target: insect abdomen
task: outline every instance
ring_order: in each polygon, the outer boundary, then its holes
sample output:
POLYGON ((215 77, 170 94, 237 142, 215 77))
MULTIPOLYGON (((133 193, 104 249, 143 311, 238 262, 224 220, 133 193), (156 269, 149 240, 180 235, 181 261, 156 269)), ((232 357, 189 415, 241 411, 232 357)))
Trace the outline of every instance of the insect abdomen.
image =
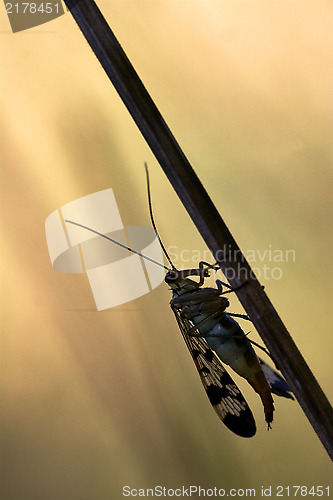
POLYGON ((264 407, 265 419, 268 424, 268 428, 270 428, 270 424, 273 420, 274 404, 272 396, 270 387, 264 374, 261 368, 257 373, 248 379, 247 379, 254 389, 259 395, 262 401, 264 407))

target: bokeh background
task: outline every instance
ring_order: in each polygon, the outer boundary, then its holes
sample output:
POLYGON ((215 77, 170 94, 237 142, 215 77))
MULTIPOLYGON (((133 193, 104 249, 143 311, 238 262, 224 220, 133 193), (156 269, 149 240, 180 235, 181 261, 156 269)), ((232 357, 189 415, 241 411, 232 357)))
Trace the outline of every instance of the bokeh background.
MULTIPOLYGON (((255 415, 259 432, 249 441, 233 435, 220 422, 209 405, 169 307, 170 294, 165 284, 138 300, 98 314, 85 276, 56 273, 51 267, 43 228, 46 217, 62 205, 80 197, 112 186, 125 225, 149 225, 143 162, 149 162, 156 221, 165 245, 203 253, 206 247, 69 13, 45 25, 13 35, 3 4, 1 9, 1 200, 2 240, 1 355, 2 499, 121 499, 124 484, 136 488, 199 486, 210 488, 256 488, 258 497, 262 486, 330 485, 330 460, 297 403, 278 399, 273 431, 267 433, 260 400, 247 384, 235 376, 255 415)), ((98 4, 243 251, 268 249, 295 250, 296 261, 281 262, 282 278, 261 281, 327 395, 332 398, 332 94, 332 5, 325 1, 225 1, 99 0, 98 4)), ((231 311, 242 312, 240 304, 234 298, 231 311)))

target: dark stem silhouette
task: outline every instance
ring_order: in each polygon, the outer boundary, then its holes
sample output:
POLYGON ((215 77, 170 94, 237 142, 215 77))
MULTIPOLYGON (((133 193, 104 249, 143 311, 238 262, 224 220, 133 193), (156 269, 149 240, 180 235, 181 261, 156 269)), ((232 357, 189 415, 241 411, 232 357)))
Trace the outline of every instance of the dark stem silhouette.
POLYGON ((138 127, 207 245, 233 288, 238 288, 237 295, 243 306, 269 350, 274 361, 285 377, 303 410, 328 453, 333 460, 333 411, 326 397, 273 306, 240 250, 237 244, 160 113, 116 38, 93 0, 64 0, 78 25, 138 127), (228 247, 228 255, 221 251, 228 247))

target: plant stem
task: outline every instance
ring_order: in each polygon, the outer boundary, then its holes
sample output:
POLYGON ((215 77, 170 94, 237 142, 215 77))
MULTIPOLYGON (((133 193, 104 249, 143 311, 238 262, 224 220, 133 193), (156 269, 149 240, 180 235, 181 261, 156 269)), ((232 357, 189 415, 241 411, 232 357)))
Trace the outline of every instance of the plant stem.
POLYGON ((240 250, 238 246, 177 142, 110 28, 93 0, 64 0, 67 6, 127 108, 203 238, 233 288, 246 284, 238 289, 236 293, 243 306, 269 350, 277 366, 282 372, 306 415, 329 455, 333 460, 333 411, 326 397, 273 306, 240 250), (223 253, 221 249, 227 249, 228 253, 223 253))

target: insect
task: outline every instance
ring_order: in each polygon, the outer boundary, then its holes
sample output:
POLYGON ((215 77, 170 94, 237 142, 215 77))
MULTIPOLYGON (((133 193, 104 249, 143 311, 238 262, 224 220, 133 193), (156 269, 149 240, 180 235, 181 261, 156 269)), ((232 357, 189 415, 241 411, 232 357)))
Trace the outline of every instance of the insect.
MULTIPOLYGON (((163 251, 171 266, 171 269, 155 261, 152 262, 167 269, 165 281, 170 287, 172 294, 170 305, 175 315, 181 333, 199 374, 202 383, 209 400, 222 422, 234 433, 243 437, 252 437, 256 432, 256 424, 252 413, 241 392, 224 367, 223 363, 228 365, 239 375, 246 379, 260 397, 263 405, 266 423, 269 429, 273 420, 274 405, 272 394, 294 399, 287 383, 280 375, 256 355, 252 343, 239 325, 233 317, 238 317, 249 320, 246 315, 225 312, 230 304, 225 295, 234 291, 228 284, 216 279, 216 288, 204 287, 204 283, 210 272, 219 269, 216 265, 200 262, 197 269, 177 270, 173 264, 158 234, 152 211, 148 170, 146 166, 148 199, 151 222, 163 251), (197 280, 189 278, 197 276, 197 280), (223 292, 223 286, 228 289, 223 292)), ((146 259, 151 259, 97 231, 72 221, 65 222, 82 227, 146 259)))
POLYGON ((209 270, 216 267, 201 261, 198 268, 183 271, 171 270, 166 275, 165 280, 170 286, 173 293, 171 305, 181 332, 197 369, 208 397, 214 409, 225 425, 236 434, 243 437, 252 437, 256 431, 256 425, 253 415, 242 394, 225 369, 222 363, 229 365, 236 373, 246 379, 261 398, 268 428, 273 420, 274 405, 272 396, 272 392, 288 398, 294 399, 286 382, 278 373, 257 357, 250 341, 233 316, 249 319, 245 316, 225 312, 230 303, 224 295, 234 290, 225 284, 230 289, 223 293, 223 284, 220 280, 216 280, 217 288, 203 287, 205 278, 209 276, 209 270), (199 281, 194 281, 187 276, 199 275, 199 281))

